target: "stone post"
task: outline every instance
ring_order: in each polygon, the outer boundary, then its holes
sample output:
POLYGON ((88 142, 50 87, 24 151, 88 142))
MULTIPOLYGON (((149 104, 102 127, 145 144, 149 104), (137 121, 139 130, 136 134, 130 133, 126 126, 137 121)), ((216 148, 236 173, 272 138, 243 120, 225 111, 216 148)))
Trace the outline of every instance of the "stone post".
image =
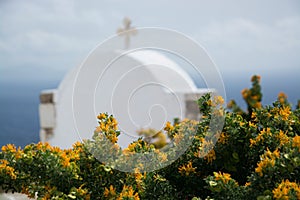
POLYGON ((45 90, 41 92, 40 97, 39 113, 40 127, 40 141, 45 142, 49 140, 54 134, 54 130, 56 123, 56 110, 55 106, 56 102, 56 90, 45 90))

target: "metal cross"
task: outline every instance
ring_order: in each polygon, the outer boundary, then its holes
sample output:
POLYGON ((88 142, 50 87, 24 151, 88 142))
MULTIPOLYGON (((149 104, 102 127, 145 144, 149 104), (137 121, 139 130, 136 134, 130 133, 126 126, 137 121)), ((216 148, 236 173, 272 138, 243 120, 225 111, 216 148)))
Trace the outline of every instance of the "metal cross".
POLYGON ((137 30, 133 27, 131 27, 131 20, 127 17, 126 16, 123 20, 124 28, 120 28, 117 30, 117 34, 120 36, 124 36, 125 38, 125 49, 128 49, 130 41, 130 37, 131 35, 135 35, 137 32, 137 30))

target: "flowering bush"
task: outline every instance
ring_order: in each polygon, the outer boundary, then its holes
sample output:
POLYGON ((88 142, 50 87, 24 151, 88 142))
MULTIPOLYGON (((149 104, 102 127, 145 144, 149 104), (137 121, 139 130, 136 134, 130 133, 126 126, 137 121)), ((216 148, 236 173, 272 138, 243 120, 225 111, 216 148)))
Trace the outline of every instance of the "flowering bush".
POLYGON ((118 130, 117 121, 113 116, 103 113, 98 116, 99 124, 95 131, 93 138, 82 143, 76 142, 71 149, 63 150, 45 143, 31 144, 22 149, 10 144, 2 147, 0 154, 0 187, 5 191, 10 190, 26 194, 30 197, 38 196, 38 199, 180 199, 269 199, 300 199, 300 112, 299 105, 293 110, 284 93, 279 93, 278 100, 269 106, 262 106, 261 102, 262 98, 259 76, 253 76, 252 81, 252 88, 243 90, 242 94, 248 106, 247 111, 243 111, 233 100, 229 102, 227 109, 223 107, 223 100, 219 97, 212 98, 209 94, 205 95, 198 100, 199 108, 203 118, 198 122, 189 120, 167 122, 164 130, 157 132, 153 130, 141 130, 140 135, 146 136, 131 143, 126 149, 121 149, 118 145, 118 136, 122 133, 118 130), (225 117, 225 123, 223 129, 215 135, 210 135, 209 127, 212 114, 216 116, 225 117), (162 149, 169 146, 182 150, 180 145, 190 141, 189 146, 180 157, 173 162, 172 158, 179 152, 171 149, 169 154, 162 149), (147 162, 141 162, 139 153, 146 153, 151 161, 155 161, 157 170, 149 172, 147 162), (122 172, 117 169, 129 167, 127 172, 122 172))

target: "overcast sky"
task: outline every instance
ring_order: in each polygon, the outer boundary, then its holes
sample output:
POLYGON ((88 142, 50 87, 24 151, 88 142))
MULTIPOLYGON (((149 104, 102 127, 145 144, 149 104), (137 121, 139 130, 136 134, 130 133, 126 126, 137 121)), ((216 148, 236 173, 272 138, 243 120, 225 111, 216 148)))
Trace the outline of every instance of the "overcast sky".
POLYGON ((28 1, 0 0, 0 79, 5 80, 11 80, 60 79, 67 71, 81 62, 95 46, 116 32, 117 28, 120 27, 124 16, 130 17, 135 27, 162 27, 177 30, 193 38, 204 47, 215 62, 224 76, 230 77, 229 74, 238 75, 249 78, 252 74, 257 73, 267 76, 282 74, 286 76, 300 74, 300 1, 296 0, 292 1, 273 0, 229 1, 231 0, 207 1, 192 0, 186 1, 166 1, 162 0, 152 1, 130 0, 82 1, 42 0, 28 1), (33 69, 37 73, 32 73, 33 69))

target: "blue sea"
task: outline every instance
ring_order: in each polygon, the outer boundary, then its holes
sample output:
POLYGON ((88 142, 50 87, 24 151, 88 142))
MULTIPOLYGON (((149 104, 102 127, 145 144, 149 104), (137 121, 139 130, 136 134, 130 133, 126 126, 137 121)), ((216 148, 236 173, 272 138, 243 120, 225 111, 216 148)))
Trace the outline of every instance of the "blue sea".
POLYGON ((57 88, 58 82, 50 82, 24 82, 20 83, 8 82, 0 82, 0 146, 10 143, 23 147, 28 144, 39 141, 39 118, 38 114, 39 96, 40 91, 44 89, 57 88))
MULTIPOLYGON (((57 88, 59 81, 21 81, 17 82, 0 80, 0 146, 10 143, 23 147, 28 144, 38 142, 39 140, 39 119, 38 115, 39 95, 41 90, 57 88)), ((299 88, 300 84, 300 80, 297 73, 293 75, 285 74, 281 74, 277 76, 273 75, 271 76, 263 75, 262 78, 263 104, 269 104, 276 100, 277 95, 280 91, 284 91, 288 96, 290 101, 295 105, 300 96, 299 88)), ((246 106, 242 99, 240 92, 243 88, 250 87, 250 76, 247 75, 243 76, 223 75, 227 98, 227 100, 234 99, 244 108, 246 106)))

